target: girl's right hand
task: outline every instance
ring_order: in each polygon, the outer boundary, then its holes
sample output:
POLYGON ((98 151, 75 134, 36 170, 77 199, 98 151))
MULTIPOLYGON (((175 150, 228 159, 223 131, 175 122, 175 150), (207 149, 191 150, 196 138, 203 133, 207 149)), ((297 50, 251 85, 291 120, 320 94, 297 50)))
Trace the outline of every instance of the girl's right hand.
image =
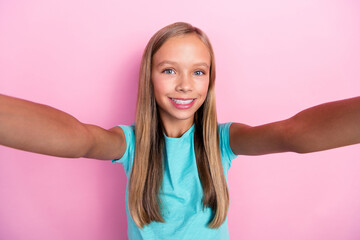
POLYGON ((117 127, 107 130, 97 126, 82 123, 70 115, 54 108, 44 105, 12 97, 6 96, 0 94, 0 144, 6 146, 22 150, 60 157, 76 158, 81 157, 92 158, 104 160, 108 160, 121 158, 125 151, 126 147, 126 140, 122 129, 117 127))

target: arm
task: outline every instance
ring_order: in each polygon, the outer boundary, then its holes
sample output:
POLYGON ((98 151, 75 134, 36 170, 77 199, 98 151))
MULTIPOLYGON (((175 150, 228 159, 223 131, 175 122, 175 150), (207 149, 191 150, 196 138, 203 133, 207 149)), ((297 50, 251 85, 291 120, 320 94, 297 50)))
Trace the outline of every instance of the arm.
POLYGON ((73 158, 78 157, 82 157, 102 159, 111 159, 120 158, 125 151, 126 146, 124 132, 118 127, 106 130, 96 126, 82 123, 68 114, 48 106, 27 101, 11 97, 0 95, 0 144, 14 148, 48 155, 73 158))
POLYGON ((288 151, 300 153, 306 153, 325 150, 353 144, 360 143, 360 97, 357 97, 323 104, 305 110, 286 120, 254 127, 237 123, 232 124, 229 131, 229 136, 230 146, 235 154, 252 155, 258 155, 288 151))

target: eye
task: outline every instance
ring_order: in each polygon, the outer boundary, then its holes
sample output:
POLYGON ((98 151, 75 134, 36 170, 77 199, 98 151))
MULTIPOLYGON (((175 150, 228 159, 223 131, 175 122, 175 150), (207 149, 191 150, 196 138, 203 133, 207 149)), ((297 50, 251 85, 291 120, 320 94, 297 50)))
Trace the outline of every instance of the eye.
POLYGON ((162 71, 162 73, 169 74, 173 74, 176 72, 172 69, 166 69, 162 71))
POLYGON ((204 75, 206 74, 202 71, 198 70, 199 71, 195 71, 194 74, 200 76, 200 75, 204 75))

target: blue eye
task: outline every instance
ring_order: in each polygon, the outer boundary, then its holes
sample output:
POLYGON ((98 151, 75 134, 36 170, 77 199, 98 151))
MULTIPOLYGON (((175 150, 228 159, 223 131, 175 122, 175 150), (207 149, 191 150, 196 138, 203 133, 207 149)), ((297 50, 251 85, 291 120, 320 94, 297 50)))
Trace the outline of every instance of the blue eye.
POLYGON ((200 75, 198 76, 203 75, 206 74, 202 71, 195 71, 194 74, 196 75, 200 75))
POLYGON ((165 69, 163 72, 163 73, 168 74, 173 74, 176 72, 172 69, 165 69))

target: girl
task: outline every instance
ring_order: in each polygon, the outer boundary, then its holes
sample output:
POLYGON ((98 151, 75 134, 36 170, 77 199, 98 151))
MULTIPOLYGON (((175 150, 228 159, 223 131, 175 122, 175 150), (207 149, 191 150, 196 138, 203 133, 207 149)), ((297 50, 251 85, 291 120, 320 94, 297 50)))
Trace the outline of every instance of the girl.
POLYGON ((360 142, 360 97, 324 104, 305 110, 286 120, 254 127, 238 123, 218 124, 216 115, 214 87, 215 81, 215 69, 214 54, 209 40, 201 30, 186 23, 173 23, 158 31, 150 40, 143 54, 140 71, 136 118, 135 124, 128 126, 120 125, 109 130, 92 125, 82 123, 65 113, 50 107, 6 96, 0 96, 0 143, 6 146, 49 155, 64 157, 82 157, 109 160, 122 163, 128 178, 126 197, 126 203, 129 239, 228 239, 227 215, 229 204, 229 195, 227 185, 227 173, 232 159, 239 155, 257 155, 289 151, 303 153, 325 150, 360 142))

